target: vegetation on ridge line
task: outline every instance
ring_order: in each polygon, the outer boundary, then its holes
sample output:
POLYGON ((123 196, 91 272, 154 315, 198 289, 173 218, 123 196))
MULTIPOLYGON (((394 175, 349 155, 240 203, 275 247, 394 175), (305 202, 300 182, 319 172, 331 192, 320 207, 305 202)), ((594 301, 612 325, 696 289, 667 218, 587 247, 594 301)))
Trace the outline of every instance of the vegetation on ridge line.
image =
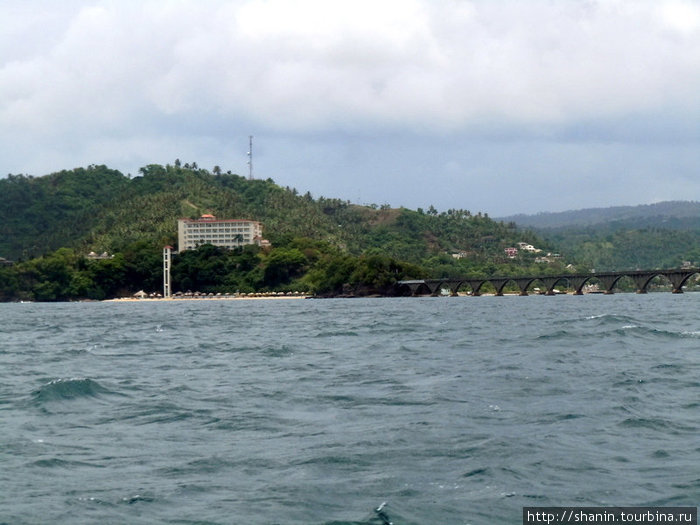
POLYGON ((0 285, 4 300, 21 297, 49 300, 110 297, 143 289, 154 291, 161 289, 161 249, 164 244, 176 244, 176 219, 183 216, 196 217, 207 212, 224 218, 245 218, 261 221, 273 247, 269 252, 252 247, 226 253, 211 247, 179 255, 173 263, 173 289, 244 291, 294 289, 334 294, 360 287, 367 293, 378 292, 400 277, 437 277, 470 274, 489 275, 500 272, 523 273, 542 270, 527 253, 516 260, 506 259, 503 249, 520 241, 547 248, 534 234, 517 230, 514 224, 497 223, 484 214, 460 210, 436 211, 432 206, 426 211, 355 205, 347 201, 298 194, 297 190, 279 187, 271 180, 249 180, 231 173, 217 175, 191 165, 176 165, 149 165, 141 169, 141 177, 130 178, 104 166, 91 166, 40 177, 16 175, 0 181, 0 221, 4 230, 0 242, 0 255, 22 261, 13 268, 4 268, 0 285), (113 253, 113 260, 89 260, 83 256, 90 251, 113 253), (455 259, 451 253, 460 253, 463 258, 455 259))
POLYGON ((176 245, 176 219, 210 213, 223 218, 244 218, 261 221, 273 247, 265 252, 254 246, 228 252, 208 246, 178 255, 173 262, 173 289, 219 292, 282 290, 300 290, 329 295, 349 293, 384 293, 400 278, 545 274, 561 273, 569 261, 584 271, 681 266, 683 261, 700 264, 699 231, 691 229, 666 230, 662 224, 641 229, 592 227, 578 231, 543 231, 546 241, 531 231, 518 229, 515 224, 494 221, 485 214, 459 210, 442 211, 356 205, 344 200, 301 195, 294 189, 280 187, 271 180, 251 180, 229 173, 217 175, 192 164, 166 166, 150 165, 141 169, 141 176, 132 178, 101 165, 67 170, 41 177, 14 175, 0 181, 0 256, 19 261, 15 266, 0 266, 0 300, 61 300, 87 298, 98 299, 131 294, 138 290, 159 291, 162 287, 162 245, 176 245), (536 262, 538 255, 521 250, 515 259, 506 258, 503 248, 516 246, 519 241, 565 255, 546 264, 536 262), (89 251, 114 254, 112 259, 94 260, 85 257, 89 251))

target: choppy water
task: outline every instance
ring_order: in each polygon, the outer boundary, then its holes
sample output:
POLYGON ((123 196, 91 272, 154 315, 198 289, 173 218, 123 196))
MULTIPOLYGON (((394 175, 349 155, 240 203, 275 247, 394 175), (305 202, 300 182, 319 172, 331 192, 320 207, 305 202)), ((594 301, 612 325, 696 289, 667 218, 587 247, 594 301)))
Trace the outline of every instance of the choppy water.
POLYGON ((377 524, 422 525, 520 523, 522 506, 697 505, 700 498, 700 293, 647 295, 266 301, 215 301, 158 303, 0 304, 0 523, 258 524, 305 525, 377 524))

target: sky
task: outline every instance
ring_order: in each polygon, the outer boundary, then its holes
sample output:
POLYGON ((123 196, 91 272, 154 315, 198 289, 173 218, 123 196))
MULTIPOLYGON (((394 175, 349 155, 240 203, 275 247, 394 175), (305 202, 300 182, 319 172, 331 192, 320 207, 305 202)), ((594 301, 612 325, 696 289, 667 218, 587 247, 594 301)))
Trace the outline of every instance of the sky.
POLYGON ((677 200, 700 200, 700 0, 61 0, 3 0, 0 4, 0 174, 40 175, 100 163, 134 176, 146 164, 193 163, 210 170, 215 166, 247 177, 249 136, 253 136, 253 175, 312 194, 366 204, 480 211, 495 216, 677 200))

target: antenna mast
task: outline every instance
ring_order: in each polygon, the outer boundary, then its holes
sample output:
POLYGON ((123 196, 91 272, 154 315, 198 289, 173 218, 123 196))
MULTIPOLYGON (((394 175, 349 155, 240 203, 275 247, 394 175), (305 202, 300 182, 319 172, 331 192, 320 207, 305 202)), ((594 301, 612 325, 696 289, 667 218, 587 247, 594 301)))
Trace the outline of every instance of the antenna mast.
POLYGON ((247 153, 248 157, 249 176, 249 180, 253 180, 253 135, 249 136, 249 149, 247 153))

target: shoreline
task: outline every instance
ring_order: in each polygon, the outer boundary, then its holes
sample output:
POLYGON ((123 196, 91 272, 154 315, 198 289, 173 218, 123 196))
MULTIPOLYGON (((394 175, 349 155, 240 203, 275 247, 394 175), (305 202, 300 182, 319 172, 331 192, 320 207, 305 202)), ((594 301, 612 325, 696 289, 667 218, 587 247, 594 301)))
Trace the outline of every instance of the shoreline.
POLYGON ((160 297, 147 297, 143 298, 131 297, 106 299, 100 302, 167 302, 190 301, 217 301, 240 300, 290 300, 311 298, 313 296, 305 295, 293 295, 291 296, 215 296, 211 297, 207 296, 189 297, 172 297, 168 298, 160 297))

